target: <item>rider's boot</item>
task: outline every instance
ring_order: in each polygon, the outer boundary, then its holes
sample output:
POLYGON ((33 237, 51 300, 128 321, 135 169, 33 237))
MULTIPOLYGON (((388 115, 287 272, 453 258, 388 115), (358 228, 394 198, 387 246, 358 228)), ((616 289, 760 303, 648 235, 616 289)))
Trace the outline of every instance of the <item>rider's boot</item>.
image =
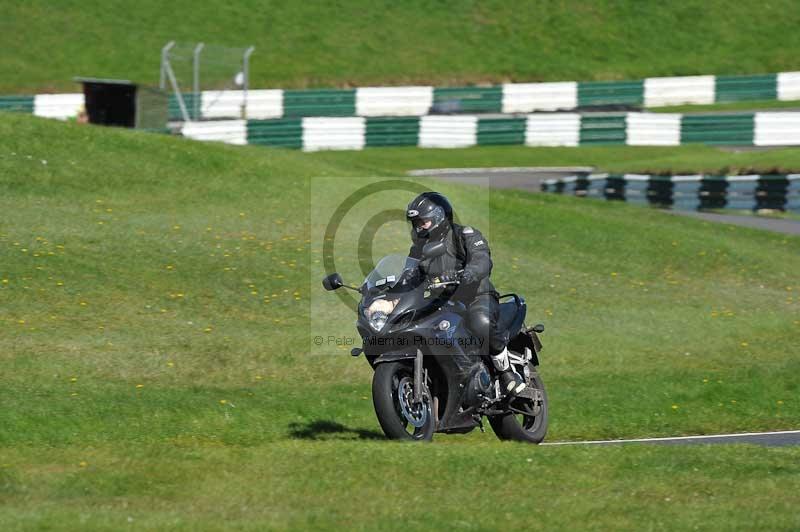
POLYGON ((491 357, 494 365, 499 374, 501 389, 504 394, 516 395, 522 392, 526 386, 525 380, 515 372, 511 367, 508 355, 508 351, 506 347, 502 352, 491 357))

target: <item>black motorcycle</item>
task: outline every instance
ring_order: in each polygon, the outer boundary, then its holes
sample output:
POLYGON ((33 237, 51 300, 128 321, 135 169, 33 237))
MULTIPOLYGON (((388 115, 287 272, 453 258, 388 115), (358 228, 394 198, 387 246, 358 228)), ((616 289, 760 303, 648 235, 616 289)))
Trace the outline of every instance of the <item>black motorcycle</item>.
MULTIPOLYGON (((503 395, 494 367, 480 343, 466 328, 466 306, 448 297, 457 281, 428 282, 419 276, 418 261, 402 255, 388 255, 379 262, 360 287, 346 286, 338 273, 329 274, 322 282, 326 291, 344 287, 360 292, 357 327, 364 346, 350 351, 355 357, 364 354, 374 371, 372 390, 374 409, 384 433, 391 439, 431 441, 435 432, 466 433, 478 427, 483 431, 482 419, 485 415, 499 439, 539 443, 545 438, 548 421, 548 401, 543 382, 537 370, 542 346, 538 336, 544 329, 542 324, 525 328, 526 304, 517 294, 501 295, 500 313, 498 326, 509 333, 509 359, 516 372, 526 380, 527 387, 515 397, 503 395)), ((444 243, 427 243, 423 250, 423 260, 444 254, 444 243)))

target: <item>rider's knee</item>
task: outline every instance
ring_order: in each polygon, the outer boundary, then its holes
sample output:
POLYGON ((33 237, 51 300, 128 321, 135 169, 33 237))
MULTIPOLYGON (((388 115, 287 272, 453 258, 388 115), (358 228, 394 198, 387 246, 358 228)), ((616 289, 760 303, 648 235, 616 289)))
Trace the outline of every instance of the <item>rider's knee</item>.
POLYGON ((469 322, 468 324, 470 329, 474 334, 485 337, 490 335, 492 324, 490 313, 486 310, 481 308, 473 309, 469 314, 469 322))

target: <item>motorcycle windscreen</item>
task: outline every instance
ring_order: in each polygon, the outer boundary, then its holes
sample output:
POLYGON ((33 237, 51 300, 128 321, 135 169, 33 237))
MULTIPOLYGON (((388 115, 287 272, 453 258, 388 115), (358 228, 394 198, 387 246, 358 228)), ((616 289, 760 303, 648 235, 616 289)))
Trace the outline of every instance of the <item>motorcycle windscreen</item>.
POLYGON ((420 261, 401 254, 393 254, 382 258, 366 278, 364 282, 369 290, 392 288, 409 277, 409 274, 415 272, 420 261))

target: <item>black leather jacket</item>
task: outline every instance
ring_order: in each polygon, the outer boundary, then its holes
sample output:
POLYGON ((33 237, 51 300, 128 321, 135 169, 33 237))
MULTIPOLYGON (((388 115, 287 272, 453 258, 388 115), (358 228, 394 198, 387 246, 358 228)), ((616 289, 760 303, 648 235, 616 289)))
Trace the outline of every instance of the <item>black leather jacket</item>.
MULTIPOLYGON (((445 234, 444 238, 446 253, 438 257, 420 262, 420 268, 423 275, 428 279, 432 279, 446 272, 453 273, 462 269, 471 270, 478 282, 468 285, 462 285, 454 292, 453 299, 469 303, 478 295, 489 293, 498 295, 490 280, 490 276, 493 265, 487 240, 477 229, 452 223, 449 231, 445 234)), ((412 258, 419 259, 426 240, 419 239, 413 242, 408 255, 412 258)))

